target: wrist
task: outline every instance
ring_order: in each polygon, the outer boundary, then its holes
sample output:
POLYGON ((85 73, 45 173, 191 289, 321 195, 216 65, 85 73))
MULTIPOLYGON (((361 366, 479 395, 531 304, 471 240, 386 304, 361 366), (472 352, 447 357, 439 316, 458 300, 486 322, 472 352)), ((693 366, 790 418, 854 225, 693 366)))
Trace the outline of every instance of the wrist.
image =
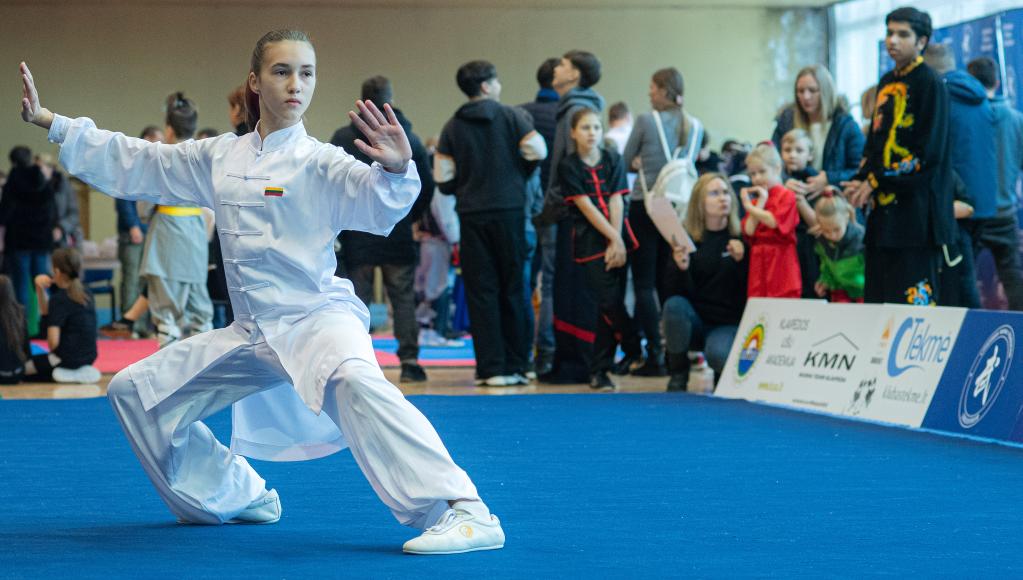
POLYGON ((402 175, 406 173, 408 169, 410 160, 404 160, 403 164, 396 168, 390 166, 382 165, 383 169, 388 172, 400 175, 402 175))
POLYGON ((32 119, 32 123, 42 128, 49 130, 51 127, 55 116, 53 112, 45 108, 41 108, 39 114, 32 119))

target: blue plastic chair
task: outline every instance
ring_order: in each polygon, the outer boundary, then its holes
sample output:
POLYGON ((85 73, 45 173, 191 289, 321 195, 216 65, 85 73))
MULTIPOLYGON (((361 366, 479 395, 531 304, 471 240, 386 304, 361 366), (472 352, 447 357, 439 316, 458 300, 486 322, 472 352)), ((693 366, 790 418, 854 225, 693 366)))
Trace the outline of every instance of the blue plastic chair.
POLYGON ((114 275, 114 269, 110 268, 90 269, 84 270, 83 275, 82 282, 94 296, 105 294, 110 295, 110 321, 117 321, 116 290, 113 283, 114 275))

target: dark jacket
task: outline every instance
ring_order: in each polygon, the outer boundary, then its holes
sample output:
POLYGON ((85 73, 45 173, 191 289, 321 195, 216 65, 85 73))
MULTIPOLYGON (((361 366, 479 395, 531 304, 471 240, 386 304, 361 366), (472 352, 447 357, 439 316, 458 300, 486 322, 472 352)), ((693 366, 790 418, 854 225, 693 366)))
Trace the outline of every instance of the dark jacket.
POLYGON ((696 243, 696 252, 690 255, 690 264, 687 270, 681 271, 672 263, 667 266, 665 285, 671 295, 680 295, 688 299, 704 324, 711 325, 736 325, 740 322, 747 299, 747 288, 749 253, 748 244, 742 261, 736 262, 727 252, 728 243, 733 239, 741 239, 737 236, 732 236, 727 229, 719 231, 705 231, 701 242, 696 243))
POLYGON ((934 71, 920 59, 902 69, 890 71, 881 78, 878 87, 877 108, 865 148, 863 164, 855 179, 868 181, 873 185, 872 206, 866 225, 866 242, 869 247, 907 248, 926 248, 955 243, 956 233, 953 212, 953 172, 949 157, 949 98, 946 85, 934 71))
MULTIPOLYGON (((534 101, 520 105, 519 108, 523 109, 530 115, 534 128, 544 139, 549 151, 552 147, 556 133, 557 123, 557 116, 559 96, 551 89, 540 89, 534 101)), ((541 183, 544 189, 549 181, 550 155, 540 162, 540 177, 541 183)))
POLYGON ((148 228, 148 223, 142 222, 138 213, 137 202, 133 200, 115 199, 115 207, 117 215, 117 231, 121 234, 127 234, 132 227, 139 227, 144 235, 148 228))
POLYGON ((1017 203, 1016 187, 1023 167, 1023 114, 1012 108, 1004 97, 998 97, 990 100, 992 109, 996 122, 998 141, 998 170, 999 178, 998 183, 997 206, 999 210, 1014 210, 1017 203))
MULTIPOLYGON (((831 125, 825 140, 821 169, 827 173, 829 184, 839 188, 842 181, 848 181, 858 170, 863 151, 865 139, 860 127, 848 112, 838 108, 833 114, 831 125)), ((795 111, 796 104, 784 109, 776 119, 776 126, 771 140, 780 150, 782 137, 794 127, 795 111)))
MULTIPOLYGON (((348 268, 369 264, 410 264, 416 261, 416 243, 413 239, 412 225, 429 206, 435 187, 428 152, 417 135, 412 132, 412 125, 398 108, 393 108, 395 115, 406 133, 412 149, 412 159, 416 164, 422 187, 420 194, 407 215, 397 223, 391 233, 387 237, 356 231, 344 231, 340 234, 342 258, 348 268)), ((331 140, 332 144, 341 147, 361 161, 369 164, 373 161, 354 146, 355 139, 368 139, 352 124, 337 130, 331 140)))
POLYGON ((991 218, 997 214, 998 165, 997 129, 994 112, 987 99, 986 91, 979 81, 964 71, 955 70, 943 75, 950 96, 949 117, 949 134, 950 160, 955 171, 959 174, 965 185, 969 203, 974 207, 973 219, 991 218))
POLYGON ((25 168, 12 168, 0 199, 0 224, 6 225, 5 244, 6 251, 50 251, 54 248, 53 229, 58 225, 58 219, 54 191, 48 184, 40 169, 33 165, 25 168))
POLYGON ((522 111, 488 99, 481 99, 463 104, 445 125, 438 144, 437 154, 452 158, 455 166, 455 178, 437 185, 442 193, 456 195, 456 209, 459 215, 499 211, 526 211, 526 181, 539 163, 525 160, 520 150, 520 141, 535 130, 522 111))
POLYGON ((605 102, 603 97, 590 88, 577 87, 564 94, 559 101, 556 117, 557 127, 553 143, 548 152, 548 158, 551 164, 546 189, 544 209, 540 222, 547 223, 554 223, 567 216, 564 200, 560 190, 560 184, 557 173, 561 159, 574 152, 574 144, 571 138, 571 119, 575 112, 584 107, 591 109, 598 113, 602 112, 605 102))

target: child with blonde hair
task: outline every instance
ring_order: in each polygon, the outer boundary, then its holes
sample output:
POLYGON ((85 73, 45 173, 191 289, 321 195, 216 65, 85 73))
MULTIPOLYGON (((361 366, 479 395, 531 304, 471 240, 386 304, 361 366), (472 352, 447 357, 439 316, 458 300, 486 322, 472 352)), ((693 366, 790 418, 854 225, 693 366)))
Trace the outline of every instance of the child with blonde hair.
POLYGON ((802 297, 807 298, 815 297, 814 282, 817 278, 819 271, 818 259, 815 253, 815 238, 810 232, 816 225, 814 206, 821 195, 821 191, 811 192, 810 180, 820 173, 812 164, 816 154, 812 138, 806 130, 799 128, 794 128, 785 133, 781 139, 780 150, 784 169, 783 180, 784 186, 795 194, 800 221, 796 229, 797 251, 803 283, 802 288, 802 297))
POLYGON ((752 185, 741 190, 740 197, 746 212, 743 222, 743 233, 748 237, 750 244, 750 255, 748 285, 748 297, 776 297, 799 298, 801 294, 802 278, 796 248, 795 230, 799 220, 795 194, 781 184, 782 161, 775 147, 769 143, 761 143, 749 154, 746 161, 747 169, 752 185))
POLYGON ((817 296, 828 298, 832 302, 849 302, 862 303, 865 283, 864 236, 865 230, 856 220, 854 208, 842 197, 834 194, 829 190, 825 190, 815 207, 816 220, 820 235, 815 246, 815 251, 820 260, 820 274, 813 286, 817 296))

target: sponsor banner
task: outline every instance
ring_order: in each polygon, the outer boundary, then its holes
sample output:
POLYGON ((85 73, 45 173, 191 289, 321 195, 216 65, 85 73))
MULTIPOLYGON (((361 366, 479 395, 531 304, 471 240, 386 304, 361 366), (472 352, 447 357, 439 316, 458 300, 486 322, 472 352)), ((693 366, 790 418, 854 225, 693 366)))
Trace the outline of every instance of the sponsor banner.
POLYGON ((962 308, 904 306, 887 304, 875 307, 877 327, 864 346, 867 361, 858 382, 840 413, 844 415, 920 428, 935 391, 948 364, 967 310, 962 308))
POLYGON ((849 304, 829 304, 823 301, 768 299, 749 300, 729 358, 715 392, 718 396, 768 402, 838 414, 847 406, 871 355, 866 348, 874 336, 880 306, 849 304))
POLYGON ((970 311, 966 317, 945 371, 923 423, 926 428, 1004 440, 1011 439, 1023 408, 1023 389, 1019 388, 1023 380, 1023 350, 1016 337, 1023 338, 1023 314, 1008 312, 970 311))
POLYGON ((1023 82, 1021 78, 1023 74, 1023 35, 1023 9, 1017 9, 1002 14, 1000 18, 1001 32, 1001 45, 1004 56, 1003 85, 1006 96, 1013 102, 1016 109, 1020 110, 1023 105, 1023 82))

